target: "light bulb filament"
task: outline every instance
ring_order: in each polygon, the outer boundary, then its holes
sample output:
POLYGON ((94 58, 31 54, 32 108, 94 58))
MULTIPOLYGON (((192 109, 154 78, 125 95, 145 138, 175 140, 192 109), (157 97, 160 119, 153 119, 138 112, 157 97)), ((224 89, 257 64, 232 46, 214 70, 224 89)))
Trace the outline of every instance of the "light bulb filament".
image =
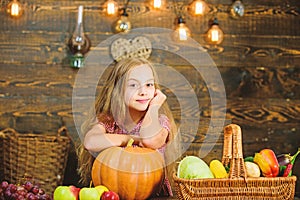
POLYGON ((113 2, 109 2, 107 5, 107 14, 111 15, 115 14, 115 4, 113 2))
POLYGON ((19 16, 20 12, 20 9, 19 4, 14 2, 13 4, 12 2, 11 9, 11 15, 14 16, 19 16))
POLYGON ((184 28, 180 28, 179 31, 179 40, 180 40, 182 41, 187 40, 188 36, 187 32, 184 28))
POLYGON ((208 8, 208 7, 207 3, 203 0, 193 0, 190 4, 188 8, 189 11, 191 15, 203 15, 207 12, 208 8))
POLYGON ((219 39, 219 35, 218 30, 212 30, 211 35, 211 41, 213 42, 217 42, 219 39))
POLYGON ((195 14, 197 15, 200 14, 198 15, 203 14, 204 8, 203 3, 201 2, 196 2, 195 5, 195 14))
POLYGON ((160 0, 153 0, 154 2, 153 3, 153 7, 156 8, 161 8, 162 4, 162 1, 160 0))

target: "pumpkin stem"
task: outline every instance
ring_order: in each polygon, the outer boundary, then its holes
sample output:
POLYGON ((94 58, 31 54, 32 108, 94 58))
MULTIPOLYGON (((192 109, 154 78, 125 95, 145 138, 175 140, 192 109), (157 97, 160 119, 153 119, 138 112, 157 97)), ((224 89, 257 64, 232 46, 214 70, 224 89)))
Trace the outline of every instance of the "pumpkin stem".
POLYGON ((134 144, 134 139, 130 138, 130 139, 127 144, 126 146, 128 147, 132 146, 133 142, 134 144))
POLYGON ((91 188, 93 183, 91 180, 90 183, 89 187, 91 188))

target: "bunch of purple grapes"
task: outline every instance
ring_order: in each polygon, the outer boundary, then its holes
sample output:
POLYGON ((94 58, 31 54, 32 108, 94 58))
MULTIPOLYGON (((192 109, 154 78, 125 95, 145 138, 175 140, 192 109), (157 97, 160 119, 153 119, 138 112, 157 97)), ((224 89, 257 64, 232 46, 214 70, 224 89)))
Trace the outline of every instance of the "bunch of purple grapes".
POLYGON ((0 200, 52 200, 52 198, 47 194, 46 194, 44 190, 37 185, 34 185, 32 182, 28 181, 21 185, 17 185, 10 183, 9 184, 6 180, 1 182, 0 191, 0 200))

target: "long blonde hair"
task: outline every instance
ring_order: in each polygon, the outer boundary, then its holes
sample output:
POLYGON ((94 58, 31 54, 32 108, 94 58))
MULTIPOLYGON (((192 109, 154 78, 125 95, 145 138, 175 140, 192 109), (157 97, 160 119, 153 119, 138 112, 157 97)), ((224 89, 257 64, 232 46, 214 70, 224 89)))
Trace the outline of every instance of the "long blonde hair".
MULTIPOLYGON (((155 88, 160 90, 160 86, 158 84, 158 78, 153 66, 148 60, 141 58, 130 58, 122 60, 114 65, 112 70, 104 83, 104 87, 103 88, 97 97, 95 104, 95 108, 92 109, 86 121, 82 124, 81 131, 84 136, 98 121, 100 115, 107 115, 113 117, 113 110, 116 109, 118 110, 118 119, 124 119, 125 117, 126 108, 124 98, 124 90, 125 82, 129 73, 128 72, 135 67, 146 64, 148 66, 152 69, 153 74, 155 81, 155 88)), ((78 163, 79 165, 78 172, 80 176, 80 181, 84 184, 88 185, 91 180, 91 171, 92 167, 95 157, 88 151, 84 147, 82 143, 78 149, 78 163)), ((177 132, 177 128, 170 110, 167 103, 165 102, 160 109, 160 113, 164 114, 168 117, 170 121, 171 129, 169 135, 169 141, 173 139, 177 132)))

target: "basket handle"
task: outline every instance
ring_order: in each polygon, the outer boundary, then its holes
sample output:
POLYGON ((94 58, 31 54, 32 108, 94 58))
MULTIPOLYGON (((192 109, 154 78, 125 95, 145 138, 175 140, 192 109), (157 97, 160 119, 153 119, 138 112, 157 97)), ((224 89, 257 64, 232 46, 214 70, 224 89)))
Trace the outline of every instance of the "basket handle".
POLYGON ((231 131, 227 128, 225 127, 224 131, 223 154, 222 159, 222 163, 225 167, 229 167, 231 159, 232 159, 232 131, 231 131))
MULTIPOLYGON (((230 160, 230 165, 229 178, 231 179, 243 177, 243 178, 247 178, 245 166, 243 157, 242 142, 242 134, 240 126, 239 126, 235 124, 229 124, 231 125, 227 125, 224 129, 224 136, 231 135, 232 137, 232 147, 231 153, 232 151, 232 157, 230 160)), ((224 142, 225 142, 225 138, 224 138, 224 142)))
POLYGON ((14 136, 18 134, 16 130, 12 128, 6 128, 0 131, 0 136, 4 138, 6 133, 12 133, 14 136))
POLYGON ((57 134, 58 137, 62 136, 64 133, 68 138, 69 136, 69 134, 66 126, 62 126, 62 127, 58 129, 57 134))

